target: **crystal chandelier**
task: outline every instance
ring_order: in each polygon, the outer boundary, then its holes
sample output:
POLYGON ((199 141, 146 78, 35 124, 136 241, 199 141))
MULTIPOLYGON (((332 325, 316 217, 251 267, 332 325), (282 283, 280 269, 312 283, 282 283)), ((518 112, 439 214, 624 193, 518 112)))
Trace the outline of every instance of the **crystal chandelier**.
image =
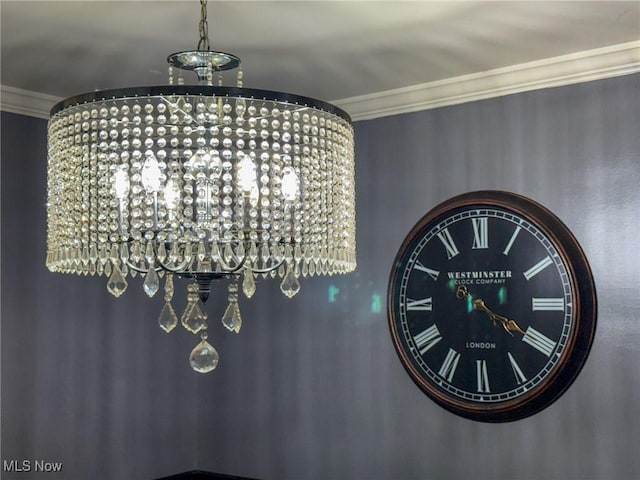
POLYGON ((221 320, 226 329, 238 333, 242 323, 238 301, 241 290, 248 299, 256 292, 256 278, 281 278, 280 290, 289 298, 300 290, 299 277, 350 272, 355 268, 354 140, 349 114, 328 103, 291 94, 244 88, 240 61, 235 55, 209 50, 206 0, 201 0, 200 38, 197 49, 169 55, 169 85, 97 91, 64 100, 53 107, 48 127, 48 225, 46 266, 53 272, 107 276, 107 290, 117 298, 126 291, 130 277, 141 276, 144 291, 150 298, 159 293, 164 276, 164 304, 159 317, 160 328, 169 333, 179 324, 201 338, 189 356, 192 369, 203 374, 216 368, 220 357, 207 338, 208 316, 204 308, 213 280, 228 279, 228 303, 221 320), (172 305, 175 276, 189 279, 186 310, 178 317, 172 305), (235 87, 223 86, 223 71, 238 69, 235 87), (185 86, 182 71, 195 71, 199 84, 185 86))

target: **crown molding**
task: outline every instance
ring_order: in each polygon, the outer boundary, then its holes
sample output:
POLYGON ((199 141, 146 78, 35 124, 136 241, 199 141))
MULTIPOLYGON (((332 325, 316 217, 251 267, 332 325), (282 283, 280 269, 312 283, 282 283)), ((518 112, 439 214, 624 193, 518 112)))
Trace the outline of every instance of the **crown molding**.
POLYGON ((640 72, 640 40, 626 43, 490 70, 366 95, 336 100, 332 102, 349 113, 354 121, 365 120, 465 103, 533 90, 569 85, 640 72))
MULTIPOLYGON (((341 99, 332 102, 349 113, 354 121, 365 120, 465 103, 533 90, 574 84, 640 72, 640 40, 506 67, 360 96, 341 99)), ((63 99, 58 97, 8 86, 0 85, 0 110, 30 116, 47 119, 52 106, 63 99)))
POLYGON ((17 88, 3 85, 0 85, 0 110, 13 113, 40 118, 48 119, 51 107, 63 99, 62 98, 37 92, 17 88))

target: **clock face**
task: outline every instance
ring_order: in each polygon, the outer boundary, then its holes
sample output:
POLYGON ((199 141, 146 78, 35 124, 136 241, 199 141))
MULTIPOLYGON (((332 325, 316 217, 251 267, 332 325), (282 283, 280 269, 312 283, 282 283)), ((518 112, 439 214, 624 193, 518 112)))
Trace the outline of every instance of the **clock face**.
POLYGON ((391 333, 400 358, 408 373, 423 391, 438 403, 456 414, 482 421, 510 421, 536 413, 559 397, 573 381, 586 359, 595 329, 595 290, 588 264, 577 242, 560 220, 537 203, 513 194, 489 191, 466 194, 449 200, 425 216, 410 233, 396 257, 389 286, 389 316, 391 333))

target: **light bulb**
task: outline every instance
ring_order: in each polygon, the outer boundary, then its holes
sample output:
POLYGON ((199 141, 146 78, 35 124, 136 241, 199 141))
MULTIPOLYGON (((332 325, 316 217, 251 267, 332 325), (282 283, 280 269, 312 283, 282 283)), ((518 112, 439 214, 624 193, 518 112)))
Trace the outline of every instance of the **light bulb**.
POLYGON ((167 182, 164 189, 164 196, 166 208, 170 210, 174 210, 177 208, 180 198, 180 194, 177 183, 171 177, 167 182))
POLYGON ((113 174, 113 183, 115 191, 116 197, 121 201, 125 199, 128 195, 130 188, 130 184, 129 177, 125 168, 126 167, 121 167, 113 174))
POLYGON ((141 181, 143 186, 148 193, 154 193, 159 191, 160 187, 160 178, 162 174, 155 156, 152 151, 146 151, 146 159, 143 165, 142 170, 141 181))
POLYGON ((299 180, 293 168, 286 166, 283 171, 282 182, 282 192, 285 200, 292 202, 298 197, 299 189, 299 180))
POLYGON ((239 162, 237 168, 237 178, 238 184, 244 193, 250 195, 252 191, 257 190, 257 180, 255 164, 250 157, 245 155, 239 162))

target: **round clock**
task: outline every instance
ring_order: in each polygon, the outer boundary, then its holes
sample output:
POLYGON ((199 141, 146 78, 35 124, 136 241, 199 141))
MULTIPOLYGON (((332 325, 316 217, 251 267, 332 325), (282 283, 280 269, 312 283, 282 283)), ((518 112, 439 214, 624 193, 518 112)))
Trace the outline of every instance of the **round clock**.
POLYGON ((405 239, 394 261, 388 289, 388 313, 391 335, 401 362, 412 379, 435 402, 455 414, 478 421, 505 422, 527 417, 547 407, 566 391, 585 363, 594 337, 596 325, 596 298, 594 281, 586 258, 579 244, 567 227, 545 207, 523 196, 499 191, 479 191, 456 196, 435 207, 418 222, 405 239))

